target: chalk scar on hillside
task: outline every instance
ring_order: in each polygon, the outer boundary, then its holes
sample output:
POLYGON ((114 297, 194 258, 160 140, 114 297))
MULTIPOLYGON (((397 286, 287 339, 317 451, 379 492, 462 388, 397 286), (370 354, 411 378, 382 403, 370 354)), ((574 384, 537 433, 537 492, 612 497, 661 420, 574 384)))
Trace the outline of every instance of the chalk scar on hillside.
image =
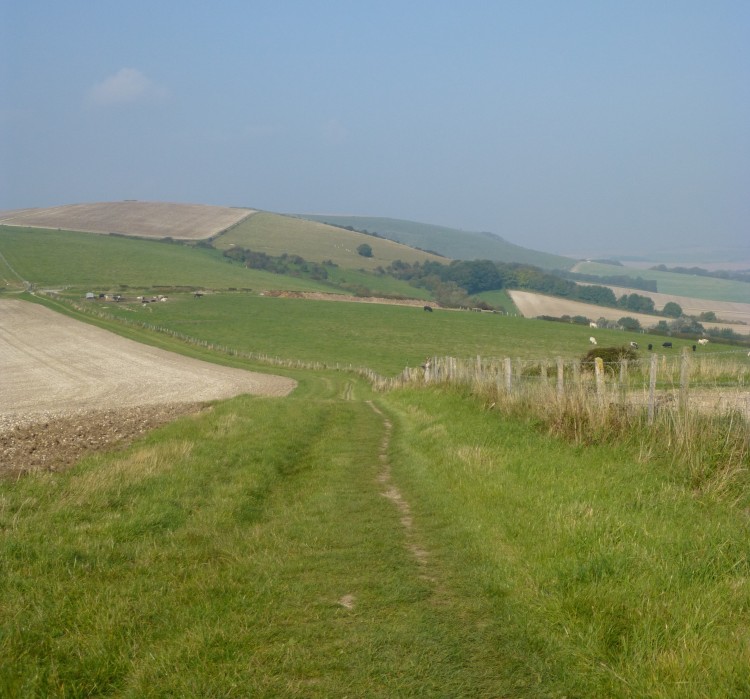
POLYGON ((297 386, 293 379, 216 365, 138 343, 97 327, 74 320, 36 304, 12 300, 0 300, 0 415, 22 416, 37 413, 59 412, 66 413, 72 410, 204 401, 225 398, 245 393, 268 396, 285 396, 297 386))

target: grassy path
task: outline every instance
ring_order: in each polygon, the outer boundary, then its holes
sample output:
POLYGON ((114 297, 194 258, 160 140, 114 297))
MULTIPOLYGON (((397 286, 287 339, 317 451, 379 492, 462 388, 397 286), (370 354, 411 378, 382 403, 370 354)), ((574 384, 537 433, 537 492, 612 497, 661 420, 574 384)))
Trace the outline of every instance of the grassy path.
POLYGON ((404 502, 388 477, 389 420, 378 408, 354 395, 352 385, 341 385, 341 397, 321 400, 240 398, 220 404, 209 414, 175 422, 126 451, 87 460, 69 473, 0 484, 1 567, 0 572, 0 696, 305 696, 483 696, 487 675, 474 667, 471 642, 457 625, 450 595, 436 593, 438 572, 429 574, 404 502))

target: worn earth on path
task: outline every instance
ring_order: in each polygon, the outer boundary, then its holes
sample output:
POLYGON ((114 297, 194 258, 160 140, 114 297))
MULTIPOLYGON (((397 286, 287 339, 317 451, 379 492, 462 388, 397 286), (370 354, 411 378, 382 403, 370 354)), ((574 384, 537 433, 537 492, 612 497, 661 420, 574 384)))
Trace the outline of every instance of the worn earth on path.
POLYGON ((56 313, 40 305, 16 300, 0 300, 0 474, 17 473, 36 468, 55 469, 74 462, 84 454, 131 438, 185 413, 198 411, 206 402, 246 393, 257 395, 285 396, 295 388, 296 382, 292 379, 215 365, 138 343, 56 313))

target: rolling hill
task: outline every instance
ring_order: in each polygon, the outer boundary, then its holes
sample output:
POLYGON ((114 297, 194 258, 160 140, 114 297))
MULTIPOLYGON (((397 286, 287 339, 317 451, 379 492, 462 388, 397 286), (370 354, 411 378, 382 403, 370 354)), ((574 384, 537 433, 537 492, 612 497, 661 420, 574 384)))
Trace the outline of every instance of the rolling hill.
POLYGON ((550 270, 557 269, 569 269, 577 262, 570 258, 528 249, 508 242, 493 233, 464 231, 448 227, 396 219, 376 217, 306 214, 296 214, 299 218, 328 223, 338 226, 364 230, 418 249, 429 250, 453 259, 473 260, 478 259, 529 264, 550 270))
POLYGON ((258 212, 246 218, 230 230, 217 237, 213 244, 218 249, 225 250, 234 245, 275 256, 286 253, 298 255, 307 260, 320 263, 328 259, 344 268, 373 270, 380 266, 384 267, 396 260, 412 263, 419 261, 431 260, 446 263, 450 260, 384 238, 380 238, 321 223, 268 212, 258 212), (368 244, 372 250, 372 257, 364 257, 356 251, 361 244, 368 244))

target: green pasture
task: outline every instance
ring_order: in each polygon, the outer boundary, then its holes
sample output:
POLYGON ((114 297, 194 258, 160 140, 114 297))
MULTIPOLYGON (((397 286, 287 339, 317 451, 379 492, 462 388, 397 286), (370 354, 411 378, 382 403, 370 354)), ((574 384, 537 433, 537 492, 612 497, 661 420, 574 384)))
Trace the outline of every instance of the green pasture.
POLYGON ((365 290, 369 289, 374 295, 397 296, 407 298, 428 300, 432 297, 428 290, 410 285, 408 282, 386 275, 377 274, 358 269, 338 267, 327 267, 329 281, 344 288, 365 290))
POLYGON ((234 245, 275 256, 290 252, 313 262, 331 261, 344 268, 372 270, 380 266, 385 267, 396 259, 411 263, 428 259, 447 260, 390 241, 314 222, 267 212, 258 212, 213 241, 216 248, 223 250, 234 245), (372 247, 373 257, 364 257, 358 254, 357 249, 362 243, 372 247))
POLYGON ((497 309, 502 311, 507 314, 514 315, 520 315, 516 306, 506 290, 497 290, 493 291, 480 292, 474 299, 483 301, 497 309))
POLYGON ((331 291, 331 289, 317 282, 248 269, 237 263, 231 263, 216 250, 115 236, 106 236, 77 232, 0 226, 0 253, 24 279, 38 286, 69 286, 92 291, 118 290, 120 285, 143 289, 158 287, 183 286, 206 288, 239 288, 331 291))
POLYGON ((645 269, 640 269, 608 265, 592 262, 583 262, 575 269, 580 273, 606 276, 617 275, 624 275, 656 281, 658 292, 663 293, 719 301, 750 303, 750 284, 737 281, 645 269))
MULTIPOLYGON (((267 297, 238 293, 216 293, 195 300, 192 296, 170 296, 169 303, 128 305, 108 304, 105 311, 125 320, 153 324, 195 338, 243 352, 263 354, 290 360, 369 368, 386 375, 395 375, 408 366, 418 366, 429 356, 477 357, 505 357, 529 359, 580 358, 591 348, 589 340, 592 330, 584 326, 484 313, 438 309, 429 314, 419 307, 267 297)), ((640 344, 640 355, 647 356, 647 343, 672 356, 678 356, 682 348, 691 345, 691 341, 672 339, 673 349, 661 350, 664 337, 613 330, 595 330, 599 346, 620 346, 634 340, 640 344)), ((701 355, 727 350, 716 342, 700 349, 701 355)), ((89 308, 98 308, 95 301, 89 308)))

